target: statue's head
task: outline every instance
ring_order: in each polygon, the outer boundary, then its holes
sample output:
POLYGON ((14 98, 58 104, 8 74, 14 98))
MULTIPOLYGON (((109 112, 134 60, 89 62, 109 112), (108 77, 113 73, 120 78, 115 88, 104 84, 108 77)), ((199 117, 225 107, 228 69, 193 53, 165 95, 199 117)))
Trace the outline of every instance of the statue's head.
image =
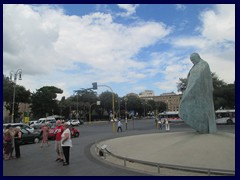
POLYGON ((195 65, 196 64, 201 60, 201 58, 199 54, 197 53, 192 53, 190 57, 191 62, 195 65))

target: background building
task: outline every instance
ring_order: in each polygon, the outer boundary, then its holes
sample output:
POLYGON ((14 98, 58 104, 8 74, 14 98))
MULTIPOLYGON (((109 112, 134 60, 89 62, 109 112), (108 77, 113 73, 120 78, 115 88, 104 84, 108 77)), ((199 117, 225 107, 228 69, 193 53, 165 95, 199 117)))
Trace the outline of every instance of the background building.
POLYGON ((153 100, 154 95, 155 96, 153 91, 151 90, 146 90, 143 92, 139 93, 139 97, 142 99, 147 100, 153 100))
POLYGON ((159 96, 154 96, 153 99, 155 102, 161 102, 159 101, 166 103, 167 105, 167 111, 178 111, 179 109, 180 102, 182 95, 183 94, 176 94, 173 92, 169 93, 164 93, 159 96))

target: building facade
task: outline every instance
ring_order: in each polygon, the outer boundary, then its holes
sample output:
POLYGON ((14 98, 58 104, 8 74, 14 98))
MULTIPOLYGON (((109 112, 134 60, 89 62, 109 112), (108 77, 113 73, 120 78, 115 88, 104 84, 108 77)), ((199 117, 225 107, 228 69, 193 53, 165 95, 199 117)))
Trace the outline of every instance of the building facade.
POLYGON ((179 110, 180 100, 181 100, 182 94, 176 94, 173 92, 169 93, 164 93, 159 96, 154 96, 153 99, 155 102, 163 102, 167 104, 167 111, 177 111, 179 110))
MULTIPOLYGON (((30 104, 24 103, 19 103, 19 108, 18 113, 20 113, 20 117, 19 119, 15 119, 17 123, 18 122, 19 122, 21 117, 22 120, 24 117, 24 112, 31 112, 30 104)), ((5 108, 6 102, 3 102, 3 123, 11 123, 11 119, 12 117, 10 113, 10 111, 9 111, 5 108)))
POLYGON ((153 98, 155 95, 153 91, 151 90, 146 90, 143 92, 139 93, 139 97, 142 99, 147 100, 153 100, 153 98))

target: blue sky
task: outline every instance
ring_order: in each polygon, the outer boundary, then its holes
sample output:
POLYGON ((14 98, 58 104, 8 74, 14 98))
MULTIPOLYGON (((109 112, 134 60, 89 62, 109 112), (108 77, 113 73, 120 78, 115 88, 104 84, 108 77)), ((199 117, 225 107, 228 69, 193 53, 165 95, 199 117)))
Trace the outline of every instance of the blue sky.
MULTIPOLYGON (((232 84, 235 80, 235 5, 197 4, 120 4, 95 4, 85 5, 81 4, 29 5, 11 5, 3 5, 3 73, 7 76, 11 70, 15 71, 20 68, 23 70, 23 80, 16 82, 33 92, 42 87, 52 85, 60 88, 65 92, 57 98, 72 96, 74 90, 91 87, 93 82, 112 87, 113 91, 122 97, 128 93, 139 93, 145 90, 153 90, 156 96, 171 91, 178 93, 176 88, 179 78, 186 78, 187 74, 192 66, 189 57, 191 53, 198 52, 202 58, 208 62, 212 71, 216 73, 220 79, 232 84)), ((101 87, 97 90, 98 94, 109 89, 101 87)))

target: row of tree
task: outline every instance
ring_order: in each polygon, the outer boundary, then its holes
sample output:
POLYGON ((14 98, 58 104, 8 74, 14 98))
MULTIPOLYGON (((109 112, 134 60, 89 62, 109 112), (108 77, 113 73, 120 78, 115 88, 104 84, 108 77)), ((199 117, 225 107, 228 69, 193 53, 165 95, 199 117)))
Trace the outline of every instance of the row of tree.
MULTIPOLYGON (((235 81, 233 84, 229 84, 225 83, 222 79, 221 81, 216 74, 217 73, 212 73, 213 87, 214 88, 213 95, 214 104, 215 110, 222 109, 235 109, 235 81)), ((177 86, 179 92, 183 93, 187 86, 187 78, 180 78, 178 83, 177 86)))
MULTIPOLYGON (((50 115, 56 114, 64 116, 66 118, 76 118, 76 117, 88 119, 88 115, 92 113, 94 111, 94 118, 104 119, 108 118, 112 112, 112 93, 108 91, 102 93, 98 96, 94 91, 88 89, 79 91, 75 94, 67 98, 63 96, 60 101, 56 99, 58 94, 63 93, 63 90, 53 86, 45 86, 35 91, 37 92, 31 92, 24 87, 16 84, 16 94, 14 108, 15 106, 14 119, 18 118, 22 115, 18 113, 19 103, 27 103, 31 104, 30 119, 36 119, 50 115), (102 102, 100 106, 95 103, 98 101, 102 102)), ((114 94, 115 113, 117 117, 123 117, 131 115, 131 111, 140 116, 146 116, 150 112, 156 111, 161 112, 167 110, 167 105, 163 102, 154 102, 153 100, 145 101, 136 96, 120 97, 116 94, 114 94)), ((215 73, 212 73, 214 92, 213 91, 215 109, 230 109, 235 108, 235 84, 227 84, 218 78, 215 73)), ((13 84, 8 77, 4 76, 3 89, 3 99, 5 103, 5 108, 9 111, 9 115, 12 115, 13 91, 13 84)), ((180 78, 177 87, 179 92, 183 92, 187 84, 187 78, 180 78)))

